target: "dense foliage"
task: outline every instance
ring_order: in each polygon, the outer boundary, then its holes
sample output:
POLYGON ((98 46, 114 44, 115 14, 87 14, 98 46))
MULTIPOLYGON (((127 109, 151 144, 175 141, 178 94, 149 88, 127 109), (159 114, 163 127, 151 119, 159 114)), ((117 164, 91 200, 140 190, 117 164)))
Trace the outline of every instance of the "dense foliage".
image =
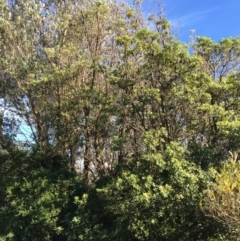
POLYGON ((0 240, 59 240, 145 241, 222 240, 237 240, 239 233, 240 179, 238 157, 240 146, 240 72, 240 39, 226 38, 217 43, 206 37, 199 37, 188 45, 179 41, 173 36, 169 22, 162 16, 151 15, 146 21, 136 1, 133 6, 115 1, 75 0, 62 1, 50 0, 43 1, 39 0, 0 0, 0 185, 0 240), (233 160, 227 161, 232 156, 233 160))

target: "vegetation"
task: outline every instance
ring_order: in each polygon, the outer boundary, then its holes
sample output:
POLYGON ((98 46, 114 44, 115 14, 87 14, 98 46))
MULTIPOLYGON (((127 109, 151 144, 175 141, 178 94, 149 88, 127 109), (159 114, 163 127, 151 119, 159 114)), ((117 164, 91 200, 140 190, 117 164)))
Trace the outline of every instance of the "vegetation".
POLYGON ((213 169, 209 169, 215 179, 209 184, 204 196, 203 208, 208 216, 212 217, 227 227, 230 232, 230 236, 235 240, 239 240, 239 225, 240 221, 239 208, 239 202, 240 198, 239 193, 239 182, 240 184, 239 175, 239 161, 237 161, 237 156, 233 156, 230 160, 222 164, 222 167, 219 172, 213 169))
POLYGON ((226 38, 217 43, 206 37, 199 37, 188 45, 177 40, 171 32, 171 26, 163 16, 151 16, 146 21, 136 4, 132 6, 114 1, 80 0, 57 1, 53 0, 20 0, 12 1, 0 0, 0 157, 0 240, 22 241, 26 240, 61 241, 89 240, 116 241, 181 241, 185 240, 192 241, 237 240, 239 236, 240 178, 238 154, 240 149, 240 72, 240 38, 226 38))

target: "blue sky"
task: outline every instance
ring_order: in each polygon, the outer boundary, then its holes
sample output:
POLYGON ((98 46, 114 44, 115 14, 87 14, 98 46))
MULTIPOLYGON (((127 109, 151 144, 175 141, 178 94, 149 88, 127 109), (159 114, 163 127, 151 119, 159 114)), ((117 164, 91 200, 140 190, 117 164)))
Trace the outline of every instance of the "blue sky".
MULTIPOLYGON (((189 42, 190 29, 195 29, 195 36, 204 36, 209 37, 217 41, 227 37, 235 37, 240 36, 240 0, 162 0, 162 4, 164 9, 164 12, 167 18, 172 24, 176 33, 178 33, 178 38, 185 42, 189 42)), ((145 13, 148 14, 158 9, 159 9, 157 2, 157 0, 143 0, 143 4, 142 8, 145 13)), ((127 1, 130 3, 133 1, 129 0, 127 1)))

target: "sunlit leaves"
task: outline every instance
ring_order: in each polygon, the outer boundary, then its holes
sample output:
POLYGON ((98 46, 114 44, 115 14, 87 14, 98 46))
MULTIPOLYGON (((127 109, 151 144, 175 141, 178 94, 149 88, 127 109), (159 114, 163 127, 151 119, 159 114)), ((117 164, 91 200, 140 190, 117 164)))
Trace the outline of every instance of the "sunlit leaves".
POLYGON ((240 189, 239 163, 237 160, 237 153, 232 154, 232 158, 225 163, 223 163, 221 168, 219 172, 212 170, 211 173, 214 181, 210 182, 207 189, 204 194, 202 207, 206 214, 212 216, 213 218, 227 226, 230 232, 230 235, 238 237, 239 235, 239 227, 240 217, 239 213, 240 197, 239 193, 240 189))

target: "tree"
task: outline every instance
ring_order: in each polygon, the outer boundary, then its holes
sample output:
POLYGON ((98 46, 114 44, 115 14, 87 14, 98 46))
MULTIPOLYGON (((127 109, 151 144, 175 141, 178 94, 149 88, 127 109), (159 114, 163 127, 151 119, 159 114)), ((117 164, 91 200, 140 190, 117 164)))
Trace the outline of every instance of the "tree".
MULTIPOLYGON (((40 164, 33 159, 40 158, 33 155, 29 155, 24 152, 16 149, 11 155, 4 153, 0 153, 1 165, 1 187, 0 192, 1 196, 0 209, 0 217, 1 221, 0 236, 9 240, 70 240, 71 223, 74 211, 78 208, 74 201, 74 197, 77 195, 81 196, 86 192, 87 188, 82 177, 64 168, 55 166, 50 170, 43 169, 40 164)), ((62 157, 58 157, 58 164, 62 157)), ((71 234, 74 238, 73 232, 71 234)))
POLYGON ((96 183, 96 189, 91 191, 84 202, 81 199, 78 204, 80 209, 86 208, 88 215, 82 216, 82 212, 76 213, 78 218, 83 217, 87 227, 85 232, 81 233, 82 240, 139 240, 207 240, 214 239, 219 240, 224 228, 212 219, 204 216, 199 205, 202 190, 206 186, 204 174, 199 167, 184 160, 184 148, 178 144, 173 142, 167 145, 165 151, 160 154, 158 151, 158 146, 163 144, 163 140, 157 141, 157 138, 161 139, 158 133, 153 131, 147 133, 144 137, 144 141, 148 147, 141 159, 137 159, 131 167, 127 166, 123 167, 118 170, 117 174, 103 178, 96 183))
POLYGON ((202 37, 191 43, 191 52, 188 45, 180 42, 171 33, 171 24, 162 16, 151 16, 147 22, 139 8, 115 1, 80 0, 60 1, 46 1, 28 0, 8 1, 0 0, 0 52, 0 80, 1 130, 1 187, 0 214, 4 223, 0 235, 17 240, 34 239, 33 230, 37 230, 43 240, 211 240, 219 240, 226 230, 222 224, 205 215, 199 205, 204 189, 208 189, 208 171, 211 167, 217 170, 230 151, 239 152, 239 39, 228 38, 216 43, 210 39, 202 37), (21 141, 20 134, 25 135, 26 147, 19 145, 21 141))
POLYGON ((195 55, 200 56, 202 64, 198 71, 201 73, 199 80, 201 84, 199 84, 198 91, 194 89, 195 93, 199 96, 202 96, 202 100, 196 103, 195 108, 195 116, 189 124, 195 129, 196 133, 195 137, 192 139, 189 148, 192 158, 201 162, 203 167, 205 167, 211 163, 212 164, 218 166, 220 162, 226 160, 229 152, 238 152, 239 148, 238 133, 238 119, 239 107, 238 103, 239 95, 239 83, 238 79, 239 73, 239 64, 240 60, 239 55, 239 49, 240 45, 239 38, 234 39, 230 38, 224 39, 217 43, 206 37, 199 37, 195 45, 195 55), (205 83, 201 83, 203 79, 205 83))
POLYGON ((10 4, 2 0, 2 12, 4 17, 2 24, 3 39, 1 41, 1 48, 2 56, 8 56, 2 59, 1 82, 3 89, 4 108, 14 113, 31 132, 31 143, 35 143, 39 152, 47 153, 52 150, 55 154, 62 154, 68 157, 68 165, 72 170, 76 169, 76 161, 83 160, 83 170, 88 180, 96 178, 112 168, 116 154, 112 149, 112 136, 117 133, 119 127, 113 124, 114 115, 113 111, 116 107, 115 87, 109 84, 109 80, 111 73, 121 61, 120 52, 116 47, 114 38, 127 32, 132 33, 138 27, 139 14, 135 14, 135 10, 126 5, 108 4, 97 1, 69 1, 67 5, 61 1, 49 1, 45 3, 41 1, 17 1, 10 4))

